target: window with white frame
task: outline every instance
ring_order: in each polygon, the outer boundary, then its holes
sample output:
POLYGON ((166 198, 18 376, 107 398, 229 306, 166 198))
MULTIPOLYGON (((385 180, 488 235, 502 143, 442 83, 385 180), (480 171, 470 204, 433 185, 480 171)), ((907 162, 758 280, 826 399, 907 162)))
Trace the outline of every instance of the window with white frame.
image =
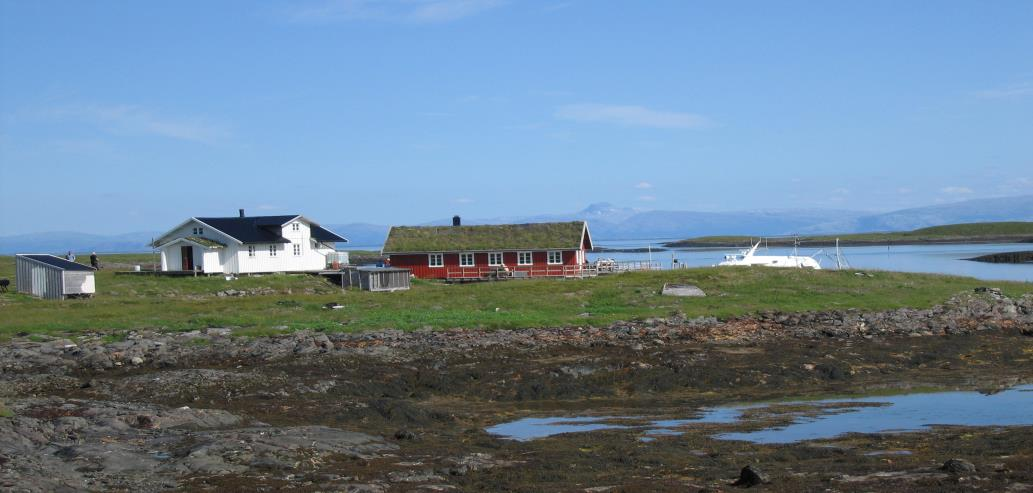
POLYGON ((295 231, 300 231, 300 224, 298 223, 293 223, 292 226, 292 230, 295 231))
POLYGON ((459 265, 462 267, 474 267, 475 263, 474 253, 460 253, 459 258, 459 265))
POLYGON ((255 257, 256 255, 256 247, 253 245, 248 245, 247 250, 248 248, 248 257, 255 257))
POLYGON ((551 265, 555 265, 562 264, 562 251, 548 251, 547 263, 551 265))
POLYGON ((201 227, 194 227, 192 230, 192 234, 197 235, 202 235, 203 233, 203 228, 201 227))
POLYGON ((518 252, 518 265, 532 265, 533 263, 532 256, 532 252, 518 252))
POLYGON ((443 254, 439 253, 434 254, 428 254, 428 267, 443 267, 444 263, 443 262, 443 254))
POLYGON ((302 253, 302 246, 299 244, 294 244, 293 246, 293 250, 294 256, 300 256, 302 253))
POLYGON ((503 263, 503 254, 500 252, 490 252, 488 255, 488 266, 501 266, 503 263))
POLYGON ((270 244, 269 247, 269 257, 273 257, 277 256, 277 245, 275 244, 270 244))

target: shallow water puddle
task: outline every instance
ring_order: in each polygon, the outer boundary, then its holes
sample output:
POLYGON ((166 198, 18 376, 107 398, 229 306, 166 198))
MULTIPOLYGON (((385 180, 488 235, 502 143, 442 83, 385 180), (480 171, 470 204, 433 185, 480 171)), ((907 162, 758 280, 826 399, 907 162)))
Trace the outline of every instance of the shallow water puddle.
POLYGON ((643 431, 642 441, 653 441, 657 436, 682 434, 695 424, 716 424, 751 423, 742 413, 747 410, 761 410, 765 418, 791 418, 791 424, 751 431, 720 433, 715 438, 727 440, 741 440, 756 443, 787 443, 835 437, 847 433, 875 433, 920 431, 933 425, 998 426, 1033 425, 1033 385, 1024 385, 990 395, 973 392, 942 392, 827 400, 787 402, 775 404, 758 404, 704 409, 702 415, 692 419, 646 420, 640 416, 562 417, 526 418, 486 428, 488 433, 515 440, 528 440, 566 433, 613 429, 629 429, 643 431), (779 411, 779 406, 811 406, 808 415, 800 415, 799 410, 791 412, 779 411))
POLYGON ((647 435, 666 435, 679 434, 683 432, 672 428, 698 423, 735 423, 742 412, 737 408, 715 408, 705 410, 700 417, 692 419, 662 420, 647 420, 645 424, 634 424, 642 421, 642 417, 624 416, 525 418, 493 426, 486 429, 488 433, 510 439, 524 441, 566 433, 614 429, 645 429, 647 435))

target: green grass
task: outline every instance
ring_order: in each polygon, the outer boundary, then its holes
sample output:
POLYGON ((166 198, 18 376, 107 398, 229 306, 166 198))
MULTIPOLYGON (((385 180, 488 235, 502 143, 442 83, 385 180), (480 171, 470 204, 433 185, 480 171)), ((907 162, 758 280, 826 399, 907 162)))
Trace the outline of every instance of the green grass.
POLYGON ((14 417, 14 414, 12 410, 6 408, 1 402, 0 404, 0 418, 9 418, 14 417))
MULTIPOLYGON (((117 276, 105 269, 97 273, 97 295, 90 299, 48 301, 12 293, 0 295, 0 338, 20 333, 62 334, 83 331, 101 332, 115 341, 123 330, 152 329, 182 331, 212 327, 234 327, 238 333, 258 335, 301 329, 348 331, 384 328, 510 328, 605 325, 615 321, 674 315, 728 317, 769 310, 796 311, 856 308, 867 310, 882 310, 903 307, 925 308, 945 300, 954 294, 984 285, 998 286, 1013 297, 1033 291, 1033 284, 981 281, 969 278, 915 274, 876 272, 870 277, 845 272, 757 268, 704 268, 669 271, 632 273, 582 280, 535 280, 455 285, 416 280, 411 291, 391 293, 344 292, 321 278, 307 275, 272 275, 227 281, 221 277, 173 278, 145 276, 117 276), (664 282, 697 284, 709 295, 705 298, 675 298, 658 295, 664 282), (250 290, 267 293, 244 297, 220 297, 215 294, 225 289, 250 290), (343 309, 325 310, 324 303, 341 302, 343 309)), ((13 257, 0 257, 0 277, 13 278, 13 257)))
MULTIPOLYGON (((837 238, 844 245, 854 244, 923 243, 969 242, 988 241, 1027 241, 1033 239, 1033 222, 986 222, 980 223, 957 224, 931 227, 904 232, 868 233, 833 235, 799 236, 800 243, 814 245, 818 244, 827 245, 834 244, 837 238)), ((693 245, 745 245, 757 240, 755 237, 740 236, 705 236, 668 243, 667 246, 693 245)), ((767 245, 792 245, 793 238, 768 239, 767 245)))

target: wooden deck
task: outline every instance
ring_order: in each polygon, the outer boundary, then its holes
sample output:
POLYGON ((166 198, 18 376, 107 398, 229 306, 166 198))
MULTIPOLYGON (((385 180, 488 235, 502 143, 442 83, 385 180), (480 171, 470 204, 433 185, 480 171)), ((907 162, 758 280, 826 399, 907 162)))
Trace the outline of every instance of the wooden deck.
POLYGON ((234 273, 215 272, 193 271, 173 270, 167 271, 142 270, 138 271, 115 271, 115 275, 149 276, 168 277, 197 277, 228 276, 241 277, 280 274, 304 274, 319 275, 328 272, 340 272, 338 271, 325 271, 321 270, 299 271, 242 273, 238 274, 234 273))
POLYGON ((546 267, 532 267, 509 269, 504 269, 497 267, 478 267, 450 268, 446 274, 446 281, 451 282, 492 281, 497 280, 544 278, 564 278, 577 279, 596 276, 600 273, 594 266, 572 265, 558 265, 546 267))
POLYGON ((115 275, 149 276, 166 277, 190 277, 203 276, 224 275, 220 273, 208 273, 197 271, 185 271, 181 270, 173 271, 139 270, 141 271, 115 271, 115 275))
POLYGON ((479 267, 451 268, 447 271, 445 281, 450 282, 466 282, 489 281, 518 279, 551 278, 581 279, 626 272, 660 270, 661 266, 659 262, 637 261, 627 261, 605 264, 569 265, 561 265, 542 267, 519 267, 504 270, 498 267, 479 267))

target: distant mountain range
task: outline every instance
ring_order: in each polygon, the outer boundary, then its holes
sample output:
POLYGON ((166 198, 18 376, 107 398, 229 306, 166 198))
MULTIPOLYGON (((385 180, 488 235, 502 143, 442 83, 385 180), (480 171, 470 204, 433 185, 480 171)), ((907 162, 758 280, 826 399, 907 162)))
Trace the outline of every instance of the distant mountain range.
MULTIPOLYGON (((593 237, 598 240, 645 239, 677 239, 713 235, 742 235, 769 236, 798 233, 803 234, 821 234, 904 231, 946 224, 994 221, 1033 221, 1033 195, 973 200, 875 214, 845 210, 821 210, 815 209, 718 212, 668 211, 645 211, 603 203, 593 204, 583 210, 571 213, 489 218, 463 218, 463 224, 487 224, 585 220, 589 221, 593 237)), ((60 253, 70 249, 79 252, 125 252, 148 251, 146 246, 159 231, 104 236, 73 232, 50 232, 0 237, 0 253, 47 252, 60 253)), ((330 229, 350 239, 349 245, 377 248, 383 241, 390 226, 365 223, 327 224, 330 229)), ((451 224, 450 217, 426 224, 451 224)))

